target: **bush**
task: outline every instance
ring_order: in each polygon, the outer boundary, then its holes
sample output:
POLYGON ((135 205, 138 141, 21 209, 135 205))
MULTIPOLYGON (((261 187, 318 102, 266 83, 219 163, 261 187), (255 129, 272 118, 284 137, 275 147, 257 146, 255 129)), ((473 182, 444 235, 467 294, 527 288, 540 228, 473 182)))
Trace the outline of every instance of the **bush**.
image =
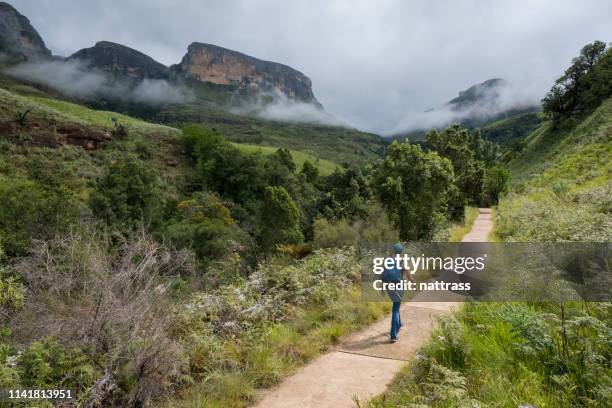
POLYGON ((90 196, 90 205, 94 215, 104 220, 108 225, 112 225, 122 230, 131 229, 142 223, 148 224, 158 222, 164 199, 160 189, 160 183, 155 173, 150 167, 134 157, 128 155, 112 164, 105 175, 97 182, 96 191, 90 196))
POLYGON ((319 218, 315 220, 314 227, 314 235, 313 246, 316 248, 339 248, 352 246, 357 249, 370 248, 382 243, 386 243, 395 242, 399 240, 397 232, 390 224, 384 211, 378 204, 370 203, 367 212, 366 218, 362 220, 361 219, 351 222, 343 218, 336 221, 331 221, 324 218, 319 218))
POLYGON ((29 255, 19 260, 8 271, 23 278, 26 288, 26 301, 23 309, 15 313, 10 322, 16 340, 22 343, 32 343, 20 362, 22 384, 58 388, 70 386, 76 389, 84 400, 96 399, 103 405, 142 406, 178 382, 184 369, 181 347, 169 334, 174 324, 167 283, 164 278, 192 272, 189 258, 179 252, 171 252, 142 235, 138 235, 112 249, 107 237, 89 229, 69 236, 39 243, 32 248, 29 255), (96 362, 94 370, 90 364, 96 362))
POLYGON ((70 191, 61 186, 44 186, 35 182, 16 180, 16 181, 0 184, 0 238, 0 245, 3 245, 8 256, 23 255, 33 239, 47 239, 67 231, 70 226, 77 221, 79 213, 79 206, 70 191))

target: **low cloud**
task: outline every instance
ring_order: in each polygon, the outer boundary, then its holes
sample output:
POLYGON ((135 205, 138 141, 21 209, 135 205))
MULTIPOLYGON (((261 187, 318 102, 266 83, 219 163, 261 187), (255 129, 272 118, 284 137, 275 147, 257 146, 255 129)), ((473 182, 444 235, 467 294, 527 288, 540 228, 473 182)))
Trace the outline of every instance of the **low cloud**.
POLYGON ((55 60, 46 62, 27 62, 8 68, 4 72, 17 78, 52 88, 66 95, 86 100, 101 98, 148 104, 153 106, 188 102, 193 99, 193 95, 187 90, 177 87, 165 80, 155 79, 147 79, 137 82, 120 79, 115 79, 110 75, 102 71, 89 68, 84 62, 77 60, 55 60))
POLYGON ((270 92, 264 92, 257 95, 254 100, 248 103, 243 103, 238 106, 231 109, 233 113, 241 115, 249 115, 268 120, 273 120, 286 122, 305 123, 310 123, 333 126, 351 127, 348 122, 326 111, 321 107, 314 104, 292 100, 279 90, 275 90, 270 92))
POLYGON ((467 119, 476 120, 483 120, 488 119, 507 111, 539 107, 542 94, 538 91, 533 91, 534 87, 524 84, 518 84, 506 82, 498 86, 490 88, 484 87, 475 89, 473 103, 447 104, 421 112, 409 112, 391 129, 383 133, 386 136, 396 135, 416 131, 425 131, 435 128, 441 128, 455 122, 460 122, 467 119))

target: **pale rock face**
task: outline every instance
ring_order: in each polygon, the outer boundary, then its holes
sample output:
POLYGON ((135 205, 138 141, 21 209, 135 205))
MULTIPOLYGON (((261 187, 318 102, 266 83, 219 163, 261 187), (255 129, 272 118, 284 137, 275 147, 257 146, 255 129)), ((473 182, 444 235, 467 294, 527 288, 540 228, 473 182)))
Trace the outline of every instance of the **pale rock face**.
POLYGON ((213 45, 201 43, 193 43, 188 47, 188 51, 180 63, 172 68, 182 74, 199 80, 222 85, 233 85, 248 91, 260 91, 264 92, 278 90, 290 98, 302 102, 319 104, 313 94, 311 80, 299 71, 281 64, 262 60, 234 51, 213 45))

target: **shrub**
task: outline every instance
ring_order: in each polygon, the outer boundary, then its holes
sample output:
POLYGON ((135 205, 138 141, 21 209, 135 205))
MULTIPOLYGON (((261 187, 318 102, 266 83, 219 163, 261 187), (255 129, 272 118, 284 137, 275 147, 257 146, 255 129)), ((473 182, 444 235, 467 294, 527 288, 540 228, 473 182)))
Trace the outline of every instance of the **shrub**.
POLYGON ((107 237, 90 229, 61 238, 40 242, 32 248, 28 256, 21 258, 9 271, 22 277, 26 287, 26 306, 14 315, 10 323, 17 340, 24 343, 32 342, 22 362, 24 384, 39 385, 60 388, 67 383, 81 393, 84 400, 95 398, 108 407, 117 399, 125 406, 141 406, 178 382, 184 368, 181 347, 169 335, 173 326, 172 309, 166 284, 163 278, 191 272, 190 261, 184 254, 170 251, 142 235, 136 235, 129 241, 124 241, 116 248, 111 248, 107 237), (88 366, 91 362, 97 362, 95 370, 88 366))
POLYGON ((70 191, 61 186, 44 186, 36 182, 17 180, 12 182, 8 182, 0 185, 0 238, 8 255, 12 256, 24 254, 32 239, 48 239, 55 235, 67 231, 71 224, 75 222, 79 214, 79 206, 70 191))
POLYGON ((113 225, 122 230, 133 228, 141 222, 147 224, 158 221, 159 214, 163 205, 164 199, 160 189, 160 183, 154 171, 148 166, 136 158, 128 155, 112 164, 106 173, 97 183, 96 190, 90 197, 90 205, 94 214, 105 221, 109 225, 113 225))

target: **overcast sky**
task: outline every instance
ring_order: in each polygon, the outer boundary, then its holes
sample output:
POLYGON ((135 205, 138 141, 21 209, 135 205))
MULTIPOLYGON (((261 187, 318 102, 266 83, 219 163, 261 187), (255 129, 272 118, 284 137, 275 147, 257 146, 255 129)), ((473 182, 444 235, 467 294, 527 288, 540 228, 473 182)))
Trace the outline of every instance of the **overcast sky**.
POLYGON ((179 62, 188 44, 194 41, 206 42, 232 49, 263 59, 284 63, 301 71, 312 79, 315 95, 327 109, 360 129, 381 132, 395 127, 406 115, 440 105, 452 98, 461 90, 490 78, 501 77, 520 85, 534 100, 539 99, 584 44, 595 40, 612 41, 612 0, 536 0, 532 1, 502 0, 429 1, 397 0, 113 0, 96 1, 70 0, 9 0, 20 12, 28 17, 54 54, 67 56, 100 40, 115 41, 139 50, 167 65, 179 62))

